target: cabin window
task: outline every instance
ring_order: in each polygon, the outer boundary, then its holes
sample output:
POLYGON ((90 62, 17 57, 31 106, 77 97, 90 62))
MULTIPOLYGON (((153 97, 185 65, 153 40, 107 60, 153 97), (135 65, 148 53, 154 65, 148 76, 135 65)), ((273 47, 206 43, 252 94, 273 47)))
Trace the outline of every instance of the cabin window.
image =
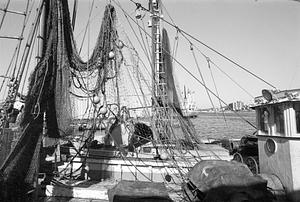
POLYGON ((269 117, 270 113, 269 112, 266 108, 262 108, 264 109, 261 109, 260 116, 260 127, 261 131, 266 132, 264 133, 268 133, 268 129, 269 117))
POLYGON ((283 108, 279 106, 275 106, 274 109, 274 113, 276 128, 276 132, 279 133, 284 134, 284 115, 283 108))
POLYGON ((298 104, 294 104, 294 107, 296 119, 296 125, 297 133, 300 133, 300 103, 296 103, 298 104))

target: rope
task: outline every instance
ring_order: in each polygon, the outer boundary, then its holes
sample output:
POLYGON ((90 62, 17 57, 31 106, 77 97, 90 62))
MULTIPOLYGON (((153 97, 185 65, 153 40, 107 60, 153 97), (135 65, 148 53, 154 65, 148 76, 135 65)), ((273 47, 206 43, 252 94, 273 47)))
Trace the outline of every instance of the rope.
MULTIPOLYGON (((147 50, 149 53, 150 56, 151 54, 150 46, 147 35, 145 33, 145 39, 147 44, 146 49, 148 46, 148 50, 147 50)), ((142 19, 143 30, 146 30, 145 25, 143 20, 142 19)))
POLYGON ((195 45, 196 50, 207 60, 209 58, 210 63, 214 65, 218 70, 226 76, 234 83, 240 88, 247 94, 251 97, 254 98, 254 96, 252 95, 244 88, 230 76, 224 71, 215 63, 198 48, 195 45))
MULTIPOLYGON (((17 47, 16 47, 11 60, 9 65, 3 78, 3 80, 1 84, 0 91, 1 92, 3 88, 4 82, 5 84, 6 79, 10 78, 10 79, 12 78, 7 75, 9 75, 9 71, 12 70, 11 67, 13 62, 15 58, 15 56, 17 52, 17 47)), ((5 92, 4 93, 5 95, 5 92)))
MULTIPOLYGON (((148 57, 149 59, 147 60, 150 60, 150 55, 152 55, 148 52, 150 52, 149 49, 148 50, 144 40, 142 33, 140 28, 138 28, 140 36, 141 36, 142 44, 143 44, 147 59, 148 57)), ((145 29, 144 24, 143 22, 143 29, 145 29)), ((138 20, 136 20, 136 24, 138 24, 138 20)))
MULTIPOLYGON (((241 65, 236 62, 232 59, 231 59, 215 49, 211 47, 205 43, 193 36, 177 26, 178 25, 173 24, 170 22, 161 17, 159 17, 161 20, 173 27, 177 30, 183 35, 185 35, 189 37, 207 48, 230 62, 243 70, 256 78, 260 80, 271 87, 275 89, 276 89, 276 87, 262 78, 258 76, 241 65)), ((148 9, 144 8, 146 7, 141 6, 142 9, 150 13, 150 14, 154 14, 148 9)), ((133 0, 129 0, 132 2, 136 4, 133 0)))
MULTIPOLYGON (((199 73, 202 81, 205 86, 206 86, 205 81, 204 79, 200 68, 196 57, 193 49, 193 45, 191 43, 190 45, 190 49, 194 58, 195 63, 197 67, 199 73)), ((214 104, 210 95, 206 87, 205 89, 211 104, 214 110, 215 112, 216 110, 214 104)))
MULTIPOLYGON (((224 104, 227 106, 228 104, 223 100, 219 97, 212 91, 208 88, 196 77, 181 63, 175 58, 172 59, 178 64, 191 76, 201 85, 209 91, 212 95, 218 99, 224 104)), ((239 114, 237 112, 233 111, 233 112, 246 122, 254 128, 257 129, 255 125, 254 125, 239 114)), ((125 15, 129 17, 132 21, 134 21, 124 10, 115 0, 112 1, 116 2, 116 5, 122 10, 125 15)), ((144 30, 142 30, 146 33, 147 33, 150 38, 153 38, 144 30)), ((170 53, 166 53, 168 54, 172 57, 170 53)), ((179 30, 180 32, 180 29, 179 30)))
POLYGON ((87 31, 90 24, 90 19, 94 6, 94 0, 92 2, 92 4, 90 8, 88 19, 87 25, 86 25, 84 34, 81 44, 79 51, 79 55, 80 54, 83 46, 83 42, 84 43, 87 31))
POLYGON ((8 0, 6 4, 4 11, 3 9, 4 13, 1 20, 0 25, 0 30, 1 30, 4 20, 6 16, 8 7, 9 7, 10 1, 11 0, 8 0))
MULTIPOLYGON (((31 59, 29 59, 29 63, 28 61, 27 65, 24 78, 23 79, 23 85, 20 86, 22 86, 21 93, 22 96, 23 94, 25 85, 27 77, 29 70, 30 65, 31 63, 31 59)), ((33 50, 34 50, 35 42, 38 40, 34 40, 33 44, 33 48, 32 46, 29 56, 29 58, 32 58, 33 50)), ((20 83, 21 84, 21 80, 20 83)))
POLYGON ((172 55, 172 63, 174 63, 173 57, 174 58, 176 58, 177 54, 177 53, 179 42, 178 37, 179 39, 178 35, 178 31, 177 30, 176 34, 173 47, 174 47, 172 55))
MULTIPOLYGON (((24 70, 25 69, 28 58, 29 52, 30 52, 30 48, 32 45, 35 34, 37 30, 39 20, 41 15, 44 2, 45 1, 41 0, 41 2, 39 6, 38 12, 31 31, 30 36, 26 44, 23 56, 22 57, 22 64, 21 62, 20 67, 17 74, 17 81, 19 82, 21 80, 24 70), (24 57, 24 61, 23 59, 24 57)), ((20 84, 19 86, 20 82, 17 87, 17 91, 18 91, 20 84)))
MULTIPOLYGON (((16 47, 12 57, 9 65, 6 72, 5 76, 8 76, 9 72, 12 67, 14 60, 15 62, 15 67, 12 71, 10 78, 14 78, 16 68, 18 60, 18 56, 20 51, 21 45, 23 40, 19 40, 19 41, 16 47)), ((24 14, 24 19, 22 29, 21 31, 20 38, 23 38, 24 33, 25 29, 26 26, 29 20, 30 15, 33 8, 34 2, 32 4, 30 9, 28 11, 29 2, 31 1, 27 1, 27 2, 24 14)), ((0 89, 0 93, 2 90, 3 86, 6 79, 7 78, 5 78, 2 83, 0 89)), ((4 20, 4 16, 5 16, 4 14, 2 20, 4 20)))
MULTIPOLYGON (((150 65, 152 64, 152 63, 149 57, 147 57, 147 55, 146 51, 143 46, 140 40, 139 39, 139 38, 136 33, 132 26, 132 25, 128 19, 128 15, 126 14, 125 13, 123 9, 123 11, 124 15, 127 21, 130 26, 130 27, 134 34, 139 44, 147 58, 150 65)), ((137 24, 138 27, 141 28, 141 26, 137 24)), ((134 21, 133 19, 134 23, 137 23, 134 21)), ((129 17, 132 19, 130 16, 129 17)))
MULTIPOLYGON (((208 65, 208 67, 210 71, 211 76, 213 81, 214 86, 217 96, 220 97, 219 94, 216 84, 213 74, 212 70, 211 69, 210 60, 207 56, 206 60, 208 65)), ((220 109, 222 110, 222 114, 225 121, 226 127, 227 125, 227 123, 225 115, 223 110, 222 109, 222 102, 221 104, 220 100, 218 100, 219 102, 220 109)))
MULTIPOLYGON (((27 19, 28 21, 29 16, 27 16, 29 6, 29 2, 31 1, 27 1, 26 7, 25 10, 24 14, 25 13, 24 17, 23 24, 21 32, 20 38, 23 38, 24 33, 27 22, 26 24, 27 19)), ((17 53, 16 56, 16 61, 14 70, 12 76, 14 79, 15 75, 15 71, 17 68, 18 57, 19 57, 21 46, 23 40, 19 40, 18 43, 17 47, 18 47, 17 53)), ((18 69, 18 73, 19 75, 19 71, 18 69)), ((22 60, 21 61, 22 63, 22 60)))
POLYGON ((78 0, 74 0, 73 10, 72 25, 73 31, 75 29, 75 25, 77 13, 78 5, 78 0))

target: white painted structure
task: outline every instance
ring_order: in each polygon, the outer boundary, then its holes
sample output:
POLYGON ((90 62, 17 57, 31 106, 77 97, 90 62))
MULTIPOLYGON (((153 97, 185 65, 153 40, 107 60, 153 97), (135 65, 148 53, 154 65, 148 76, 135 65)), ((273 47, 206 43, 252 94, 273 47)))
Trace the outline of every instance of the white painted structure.
POLYGON ((289 197, 293 201, 300 201, 300 89, 295 90, 285 91, 271 91, 263 90, 263 96, 257 97, 256 100, 257 105, 253 107, 256 111, 258 131, 259 164, 261 173, 264 173, 276 175, 281 181, 289 197))

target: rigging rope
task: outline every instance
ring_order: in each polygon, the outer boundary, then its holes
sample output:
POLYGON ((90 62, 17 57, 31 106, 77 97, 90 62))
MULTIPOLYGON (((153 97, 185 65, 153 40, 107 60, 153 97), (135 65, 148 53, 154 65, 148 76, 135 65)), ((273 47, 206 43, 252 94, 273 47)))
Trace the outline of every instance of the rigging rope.
MULTIPOLYGON (((10 62, 7 69, 5 74, 3 78, 3 80, 0 87, 0 94, 2 90, 5 82, 7 78, 8 79, 9 79, 10 81, 11 77, 7 75, 10 75, 10 71, 12 71, 11 66, 12 68, 13 61, 15 60, 15 56, 17 52, 17 47, 16 47, 10 62)), ((4 91, 3 95, 7 94, 5 93, 6 87, 4 90, 4 91)))
MULTIPOLYGON (((260 80, 271 87, 275 89, 276 89, 276 87, 262 78, 252 72, 246 68, 236 62, 232 59, 226 56, 220 52, 203 42, 192 35, 188 33, 182 29, 177 26, 177 25, 170 22, 166 20, 162 17, 158 16, 162 21, 168 24, 173 27, 177 30, 183 35, 185 35, 189 37, 197 42, 201 44, 210 50, 214 52, 225 59, 230 62, 236 66, 240 68, 251 75, 260 80)), ((148 12, 153 15, 150 10, 140 5, 141 9, 142 9, 148 12)), ((138 4, 132 0, 129 0, 132 2, 136 4, 138 4)))
MULTIPOLYGON (((211 71, 210 59, 207 57, 206 59, 207 63, 212 79, 216 93, 218 97, 220 97, 217 87, 213 74, 212 69, 211 71)), ((225 121, 227 127, 227 123, 225 115, 224 110, 222 110, 222 102, 221 104, 220 100, 218 100, 219 102, 220 109, 222 112, 223 117, 225 121)))
MULTIPOLYGON (((0 91, 1 92, 6 79, 7 77, 8 79, 8 74, 10 74, 9 78, 15 78, 15 72, 17 68, 18 58, 21 47, 23 37, 26 25, 27 25, 31 12, 33 8, 34 2, 32 4, 29 10, 28 9, 30 1, 27 1, 27 2, 24 13, 24 19, 22 29, 20 35, 20 39, 17 44, 14 52, 9 65, 5 74, 6 77, 1 84, 0 91), (15 66, 11 71, 11 69, 15 60, 15 66), (8 72, 13 71, 10 73, 8 72)), ((3 18, 2 20, 4 20, 4 15, 3 18)), ((4 94, 5 96, 5 93, 4 94)))
MULTIPOLYGON (((21 85, 22 87, 21 92, 20 90, 21 95, 23 95, 24 89, 26 85, 25 84, 27 80, 27 77, 29 70, 31 62, 31 60, 35 44, 35 42, 38 40, 34 40, 33 45, 30 51, 29 58, 30 58, 27 64, 27 67, 24 69, 26 69, 25 74, 23 77, 23 85, 21 85)), ((19 81, 20 83, 21 84, 21 81, 19 81)))
MULTIPOLYGON (((26 8, 25 7, 25 12, 22 29, 21 32, 20 38, 23 39, 23 37, 26 25, 29 18, 29 16, 27 16, 28 12, 29 5, 30 1, 27 1, 26 8)), ((22 43, 23 40, 19 40, 17 47, 18 47, 17 53, 16 56, 16 61, 14 70, 12 76, 12 78, 15 78, 15 71, 17 68, 18 57, 19 57, 21 47, 22 43)), ((18 73, 16 77, 18 78, 19 71, 18 69, 18 73)), ((21 62, 22 64, 22 59, 21 62)))
POLYGON ((234 83, 240 88, 247 94, 251 97, 254 98, 254 96, 252 95, 244 88, 230 76, 224 71, 215 63, 207 56, 201 51, 198 47, 194 46, 199 53, 207 60, 207 58, 209 58, 210 63, 214 65, 218 70, 226 76, 234 83))
MULTIPOLYGON (((134 34, 140 46, 147 58, 150 65, 152 64, 152 63, 149 57, 147 57, 147 52, 144 48, 140 40, 132 26, 132 25, 128 19, 128 15, 123 11, 125 17, 127 21, 130 26, 130 27, 134 34)), ((139 28, 140 26, 140 28, 142 27, 138 24, 137 24, 139 28)), ((136 22, 134 20, 133 20, 134 22, 135 24, 136 22)), ((129 16, 131 19, 132 21, 132 18, 129 16)))
MULTIPOLYGON (((172 59, 178 64, 191 76, 200 84, 205 88, 215 97, 221 101, 221 102, 227 106, 228 104, 223 100, 219 97, 212 91, 208 88, 196 77, 181 63, 175 58, 172 59)), ((254 128, 257 129, 255 125, 254 125, 239 114, 237 112, 233 111, 236 114, 242 119, 254 128)), ((125 10, 114 0, 113 0, 116 4, 123 12, 126 16, 127 16, 134 22, 133 18, 127 14, 125 10)), ((143 31, 151 38, 152 38, 144 29, 143 31)), ((172 57, 171 53, 167 53, 171 56, 172 57)), ((177 29, 180 31, 182 31, 179 28, 177 29)), ((149 11, 146 9, 145 9, 145 10, 149 11)))
POLYGON ((8 0, 5 6, 5 7, 4 11, 3 9, 4 13, 1 20, 0 25, 0 30, 1 30, 4 20, 6 16, 8 7, 9 7, 10 1, 11 0, 8 0))
POLYGON ((177 56, 178 47, 179 43, 178 31, 176 31, 176 34, 173 47, 175 48, 173 48, 172 59, 172 63, 174 63, 173 57, 174 58, 178 57, 177 56))
POLYGON ((77 13, 78 5, 78 0, 74 0, 73 10, 72 21, 72 25, 73 31, 75 29, 75 25, 77 13))
MULTIPOLYGON (((150 43, 149 45, 149 43, 147 35, 145 33, 145 39, 147 44, 146 49, 148 46, 148 50, 147 51, 151 57, 150 43)), ((142 19, 143 30, 146 30, 145 25, 143 20, 142 19)))
MULTIPOLYGON (((148 60, 150 61, 150 54, 151 56, 149 49, 147 49, 147 47, 145 43, 144 36, 143 38, 142 32, 140 28, 138 28, 141 39, 145 52, 147 58, 149 58, 148 60)), ((138 21, 139 20, 136 20, 136 24, 139 24, 138 21)), ((143 29, 144 27, 144 23, 142 23, 143 25, 143 29)))
MULTIPOLYGON (((17 81, 20 82, 23 75, 24 69, 25 69, 29 54, 34 38, 35 35, 37 30, 40 17, 41 16, 44 2, 45 1, 41 0, 39 7, 38 12, 34 21, 30 35, 26 43, 26 44, 23 55, 21 61, 20 66, 18 70, 17 77, 17 81)), ((18 91, 20 84, 19 82, 17 85, 17 91, 18 91)))
MULTIPOLYGON (((204 85, 206 86, 206 84, 200 68, 195 54, 194 51, 193 46, 194 45, 190 44, 190 49, 194 58, 195 63, 197 67, 199 74, 204 85)), ((214 110, 215 112, 216 110, 214 104, 210 95, 206 87, 205 90, 212 106, 214 110)))
POLYGON ((94 0, 92 1, 92 5, 90 7, 88 19, 85 29, 83 38, 80 46, 79 53, 80 54, 83 47, 83 44, 85 40, 86 35, 88 28, 90 25, 90 17, 91 17, 94 6, 94 0))

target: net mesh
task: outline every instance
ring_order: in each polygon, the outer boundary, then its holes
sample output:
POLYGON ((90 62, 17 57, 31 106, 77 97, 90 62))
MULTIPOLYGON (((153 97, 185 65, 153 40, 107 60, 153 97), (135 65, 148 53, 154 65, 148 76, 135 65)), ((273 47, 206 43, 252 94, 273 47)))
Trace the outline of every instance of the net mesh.
POLYGON ((50 0, 44 2, 49 9, 46 15, 45 32, 46 32, 43 56, 41 60, 32 73, 29 80, 29 88, 24 110, 24 114, 21 123, 21 127, 23 128, 21 137, 13 150, 1 167, 0 174, 1 197, 6 200, 17 201, 23 198, 29 192, 36 178, 38 167, 40 145, 43 128, 43 114, 46 115, 46 123, 48 131, 48 135, 55 138, 65 136, 71 134, 72 108, 70 96, 70 91, 73 78, 82 74, 79 72, 97 72, 96 82, 88 89, 84 89, 92 93, 98 93, 111 70, 105 68, 109 68, 109 59, 108 55, 112 48, 112 41, 116 40, 117 34, 114 21, 116 16, 114 7, 110 5, 106 6, 102 23, 94 50, 89 60, 85 62, 81 59, 76 48, 71 24, 68 4, 67 0, 50 0))

